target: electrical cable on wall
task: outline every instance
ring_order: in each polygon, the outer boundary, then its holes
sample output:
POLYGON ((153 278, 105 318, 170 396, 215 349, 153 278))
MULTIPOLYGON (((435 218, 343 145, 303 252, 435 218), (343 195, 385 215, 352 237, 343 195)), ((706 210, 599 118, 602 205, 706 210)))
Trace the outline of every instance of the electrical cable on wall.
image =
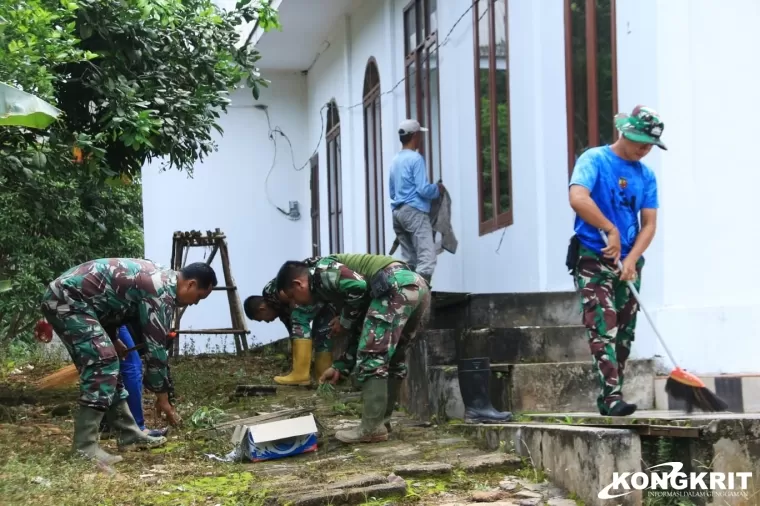
MULTIPOLYGON (((424 67, 425 64, 433 54, 435 54, 450 41, 450 37, 454 30, 467 14, 473 9, 475 4, 473 2, 460 16, 454 24, 453 24, 442 42, 430 50, 421 62, 420 67, 424 67)), ((380 93, 379 98, 392 93, 403 83, 408 79, 406 75, 398 81, 390 90, 380 93)), ((350 110, 364 105, 363 101, 350 106, 337 106, 340 109, 350 110)), ((416 65, 415 68, 410 74, 410 76, 414 75, 417 71, 416 65)), ((489 10, 486 8, 483 15, 489 10)), ((482 14, 479 19, 482 19, 482 14)))
MULTIPOLYGON (((297 201, 290 201, 290 208, 287 212, 274 203, 269 194, 268 187, 268 180, 276 165, 277 153, 277 141, 275 134, 281 135, 288 143, 291 155, 292 164, 295 171, 300 171, 308 165, 309 161, 305 162, 301 167, 296 167, 294 152, 292 143, 287 135, 282 130, 279 126, 272 128, 267 106, 263 104, 258 104, 253 107, 262 111, 266 114, 268 129, 268 138, 274 143, 274 152, 272 164, 265 180, 265 193, 270 204, 283 214, 293 221, 300 220, 300 214, 297 201)), ((324 129, 324 118, 321 112, 327 107, 326 103, 320 110, 320 116, 322 120, 321 133, 324 129)), ((313 155, 317 153, 321 144, 323 132, 321 135, 313 155)))

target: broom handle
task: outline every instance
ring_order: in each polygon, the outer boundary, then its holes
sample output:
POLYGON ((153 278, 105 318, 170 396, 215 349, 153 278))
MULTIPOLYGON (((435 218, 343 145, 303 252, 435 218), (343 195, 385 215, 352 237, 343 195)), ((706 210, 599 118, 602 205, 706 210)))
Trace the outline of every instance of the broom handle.
MULTIPOLYGON (((629 280, 627 284, 645 315, 656 335, 660 343, 676 369, 680 369, 673 356, 659 332, 652 319, 645 307, 637 290, 633 282, 629 280)), ((607 235, 602 229, 598 229, 604 241, 605 245, 609 245, 607 235)), ((617 264, 618 268, 622 271, 623 269, 622 262, 618 259, 617 264)))

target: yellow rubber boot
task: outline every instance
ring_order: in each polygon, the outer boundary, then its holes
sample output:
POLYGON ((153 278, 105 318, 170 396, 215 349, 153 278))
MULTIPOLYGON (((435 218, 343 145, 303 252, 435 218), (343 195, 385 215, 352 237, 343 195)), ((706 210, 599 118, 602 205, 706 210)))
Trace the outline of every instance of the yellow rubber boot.
POLYGON ((318 352, 315 354, 314 369, 314 377, 318 382, 319 379, 326 370, 332 366, 332 352, 328 351, 323 352, 318 352))
POLYGON ((286 376, 278 376, 274 377, 274 381, 278 384, 282 385, 301 386, 306 386, 310 385, 310 370, 312 350, 312 339, 293 339, 292 344, 292 355, 293 367, 291 372, 286 376))

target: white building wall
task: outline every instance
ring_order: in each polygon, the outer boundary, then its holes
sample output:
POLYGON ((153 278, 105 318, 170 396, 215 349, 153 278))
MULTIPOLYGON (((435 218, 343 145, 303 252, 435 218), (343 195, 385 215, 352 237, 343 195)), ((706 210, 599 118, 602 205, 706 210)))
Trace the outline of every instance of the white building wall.
MULTIPOLYGON (((250 294, 260 294, 265 283, 274 277, 283 261, 290 258, 306 258, 310 253, 309 188, 309 166, 297 173, 293 167, 293 156, 298 166, 308 159, 310 152, 302 123, 306 105, 305 78, 298 73, 266 73, 273 83, 269 88, 263 88, 258 102, 254 102, 249 89, 238 90, 232 94, 232 103, 219 120, 225 135, 214 134, 219 149, 203 162, 196 164, 193 178, 174 170, 159 173, 158 161, 143 169, 143 195, 146 256, 168 266, 171 259, 173 231, 221 229, 227 235, 232 273, 242 301, 250 294), (277 134, 277 159, 266 186, 265 182, 274 158, 274 147, 269 138, 266 114, 252 107, 255 103, 268 105, 272 128, 279 127, 291 140, 295 152, 292 157, 286 140, 277 134), (275 204, 287 211, 289 201, 298 200, 302 218, 292 222, 269 203, 265 189, 275 204)), ((226 292, 218 291, 197 306, 188 309, 182 319, 181 329, 231 328, 226 292)), ((249 342, 265 343, 286 336, 285 328, 278 322, 267 324, 248 321, 249 342)), ((182 336, 181 347, 193 340, 197 351, 235 350, 231 336, 182 336)), ((209 252, 195 247, 187 262, 202 261, 209 252)), ((224 284, 221 262, 218 254, 213 263, 220 285, 224 284)))
MULTIPOLYGON (((671 144, 673 132, 671 117, 661 100, 659 92, 659 66, 651 58, 641 58, 642 54, 657 54, 663 50, 669 52, 670 48, 663 48, 659 45, 656 16, 658 0, 638 0, 634 2, 618 0, 616 4, 617 26, 617 67, 618 107, 620 111, 631 112, 636 105, 646 105, 654 108, 664 115, 665 126, 664 137, 666 144, 671 144)), ((653 242, 644 254, 646 262, 642 275, 641 295, 645 306, 659 328, 661 323, 659 309, 663 303, 663 278, 665 274, 663 260, 665 237, 668 232, 665 219, 672 210, 672 197, 667 190, 663 179, 662 161, 673 153, 664 154, 659 148, 654 148, 643 161, 654 170, 657 177, 660 203, 658 214, 658 227, 653 242)), ((639 312, 636 337, 631 354, 632 358, 651 357, 662 352, 652 328, 643 312, 639 312)))
POLYGON ((720 5, 704 0, 680 0, 673 2, 657 2, 657 46, 656 59, 659 88, 659 104, 666 126, 664 133, 670 151, 661 156, 661 180, 666 210, 660 235, 665 247, 662 261, 663 307, 658 317, 665 337, 682 366, 701 372, 756 372, 760 346, 760 293, 756 288, 760 267, 753 255, 759 243, 753 219, 760 209, 757 189, 760 185, 760 174, 752 147, 757 141, 754 114, 760 107, 756 84, 760 76, 760 63, 756 56, 760 35, 756 27, 760 19, 760 4, 753 0, 737 0, 720 5))
MULTIPOLYGON (((760 354, 759 334, 760 296, 754 288, 760 267, 742 252, 753 251, 758 239, 748 218, 759 212, 755 189, 760 181, 753 153, 745 148, 753 144, 755 136, 751 113, 760 107, 760 101, 753 85, 760 76, 760 64, 754 55, 760 36, 754 28, 760 19, 760 5, 752 0, 739 0, 720 6, 707 0, 640 1, 618 1, 618 83, 620 110, 629 111, 637 104, 651 105, 662 114, 665 126, 663 138, 669 151, 654 150, 645 160, 657 173, 660 199, 657 235, 645 255, 647 262, 642 278, 642 297, 679 366, 701 373, 745 373, 757 371, 756 357, 760 354)), ((639 331, 634 351, 637 356, 661 355, 667 367, 673 367, 643 314, 639 313, 639 331)))
MULTIPOLYGON (((704 0, 617 0, 617 57, 619 110, 628 112, 637 104, 649 105, 663 113, 668 151, 653 150, 646 160, 658 177, 661 204, 657 234, 646 255, 642 297, 682 366, 700 372, 750 372, 758 350, 760 297, 753 288, 760 266, 732 252, 752 252, 755 238, 747 219, 756 210, 754 192, 760 177, 749 149, 755 137, 750 118, 760 101, 752 87, 760 73, 760 65, 751 54, 760 37, 753 28, 760 15, 760 6, 752 0, 737 0, 727 7, 704 0)), ((439 51, 442 178, 453 196, 453 226, 460 242, 457 254, 441 254, 434 281, 438 291, 525 292, 574 290, 564 265, 567 243, 572 233, 573 213, 567 201, 567 155, 563 0, 509 3, 510 84, 514 225, 483 236, 478 235, 477 172, 472 17, 468 12, 439 51)), ((173 230, 223 228, 230 239, 233 268, 242 295, 257 293, 285 259, 310 256, 309 171, 294 172, 286 143, 280 141, 276 168, 269 182, 270 193, 281 207, 298 198, 303 219, 290 223, 268 204, 262 189, 273 151, 262 112, 235 108, 221 121, 226 130, 218 152, 197 168, 194 181, 172 172, 158 175, 154 169, 145 170, 146 255, 168 263, 173 230), (201 209, 198 187, 208 191, 209 209, 201 209), (168 187, 179 197, 179 203, 163 200, 168 187)), ((366 252, 366 200, 363 119, 360 103, 367 59, 375 57, 380 74, 382 101, 385 238, 388 249, 394 240, 388 194, 388 167, 399 146, 395 127, 406 115, 404 83, 389 92, 404 75, 403 14, 407 0, 364 1, 350 15, 338 19, 308 75, 264 73, 276 83, 261 94, 275 125, 280 125, 294 143, 296 164, 304 163, 319 145, 322 254, 330 253, 324 106, 331 98, 338 102, 341 124, 345 252, 366 252)), ((222 293, 187 313, 184 325, 214 327, 227 314, 222 293)), ((649 357, 663 352, 641 312, 633 357, 649 357)), ((470 4, 470 0, 452 0, 438 12, 439 44, 470 4)), ((277 324, 252 324, 257 340, 265 342, 283 333, 277 324)), ((246 91, 242 92, 235 105, 252 105, 246 91)))
MULTIPOLYGON (((532 4, 510 2, 510 44, 513 172, 515 224, 482 237, 478 235, 475 108, 472 13, 467 13, 445 42, 446 34, 470 5, 470 0, 455 0, 438 12, 440 76, 441 153, 443 180, 452 195, 454 228, 461 245, 456 254, 439 254, 435 278, 436 290, 482 292, 523 292, 572 289, 572 281, 564 269, 565 248, 572 231, 572 214, 567 203, 563 14, 562 0, 549 0, 532 4)), ((362 106, 348 108, 361 103, 365 66, 371 56, 377 60, 381 79, 385 195, 388 196, 388 172, 391 160, 400 147, 395 126, 406 116, 405 83, 390 91, 404 75, 403 34, 403 10, 406 0, 388 0, 381 2, 366 2, 346 19, 341 19, 331 32, 328 46, 308 72, 310 141, 315 145, 324 134, 319 111, 331 97, 340 105, 341 122, 345 250, 366 252, 366 198, 362 106)), ((322 237, 323 253, 327 253, 329 238, 325 142, 320 144, 322 237)), ((394 240, 390 206, 384 201, 387 246, 394 240)))

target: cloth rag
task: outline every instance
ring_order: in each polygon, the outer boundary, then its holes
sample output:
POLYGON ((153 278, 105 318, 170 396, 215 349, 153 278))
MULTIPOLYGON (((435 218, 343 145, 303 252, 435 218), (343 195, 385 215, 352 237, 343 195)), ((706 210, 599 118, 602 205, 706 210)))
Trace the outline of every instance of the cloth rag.
POLYGON ((441 239, 440 243, 436 243, 437 254, 441 254, 444 250, 455 255, 458 245, 458 241, 453 230, 451 222, 451 197, 445 186, 442 193, 437 199, 432 201, 430 213, 431 225, 434 232, 434 241, 435 239, 435 233, 441 234, 441 239))
MULTIPOLYGON (((431 202, 430 217, 434 240, 435 242, 435 233, 441 234, 441 241, 436 243, 436 253, 440 254, 445 251, 455 254, 458 244, 451 222, 451 197, 445 186, 443 192, 439 197, 431 202)), ((396 237, 388 254, 393 255, 399 246, 399 239, 396 237)))

